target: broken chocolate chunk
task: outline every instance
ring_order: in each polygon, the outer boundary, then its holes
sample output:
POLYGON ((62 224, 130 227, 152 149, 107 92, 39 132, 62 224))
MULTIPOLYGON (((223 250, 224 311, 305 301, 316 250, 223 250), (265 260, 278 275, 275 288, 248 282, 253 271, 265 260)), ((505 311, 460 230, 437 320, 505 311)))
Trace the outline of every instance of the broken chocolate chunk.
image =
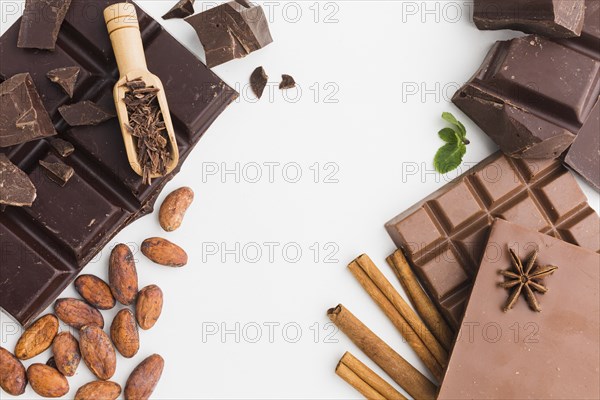
POLYGON ((29 48, 50 50, 54 50, 59 31, 64 19, 71 4, 71 0, 26 0, 24 13, 21 22, 17 46, 20 48, 29 48))
POLYGON ((4 153, 0 153, 0 204, 14 206, 31 206, 36 197, 36 190, 28 175, 11 162, 4 153))
POLYGON ((53 138, 50 142, 51 145, 54 149, 61 157, 65 158, 71 155, 74 151, 74 145, 69 142, 65 140, 58 138, 53 138))
POLYGON ((53 82, 61 86, 66 93, 72 98, 74 93, 75 86, 79 75, 80 69, 79 67, 66 67, 52 70, 47 73, 47 77, 53 82))
POLYGON ((296 85, 296 83, 293 77, 289 75, 285 74, 282 75, 282 80, 278 88, 282 90, 294 88, 296 85))
POLYGON ((600 98, 587 121, 577 135, 565 158, 565 163, 577 172, 598 191, 600 192, 600 98))
POLYGON ((61 162, 47 162, 39 159, 39 164, 43 167, 46 172, 46 175, 54 182, 61 186, 65 186, 68 181, 74 174, 73 168, 61 162))
POLYGON ((114 113, 105 110, 93 102, 89 101, 84 101, 74 104, 61 106, 58 109, 61 115, 70 126, 80 126, 97 125, 115 117, 114 113))
POLYGON ((268 77, 263 67, 261 66, 255 69, 251 75, 250 80, 251 88, 254 93, 259 100, 261 98, 267 83, 268 77))
POLYGON ((194 13, 194 0, 180 0, 176 5, 171 8, 162 18, 164 19, 183 18, 190 16, 194 13))
POLYGON ((264 47, 273 41, 269 29, 267 20, 262 7, 245 2, 230 1, 223 4, 185 19, 196 31, 205 51, 206 57, 206 63, 208 67, 213 67, 234 59, 242 58, 255 51, 264 47))
POLYGON ((6 147, 27 142, 36 139, 44 137, 51 136, 56 134, 53 124, 41 100, 31 77, 28 73, 24 73, 15 75, 11 78, 0 84, 0 147, 6 147))
POLYGON ((585 13, 585 0, 530 0, 526 1, 520 0, 475 0, 473 18, 477 27, 482 30, 489 30, 510 29, 517 30, 527 33, 533 33, 555 38, 580 37, 583 28, 585 13))

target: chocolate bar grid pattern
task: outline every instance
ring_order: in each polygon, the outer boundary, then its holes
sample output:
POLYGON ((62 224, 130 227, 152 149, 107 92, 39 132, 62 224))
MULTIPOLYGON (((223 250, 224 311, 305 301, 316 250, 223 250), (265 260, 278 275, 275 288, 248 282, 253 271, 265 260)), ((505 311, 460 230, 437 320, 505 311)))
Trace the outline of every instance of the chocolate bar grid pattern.
POLYGON ((600 218, 587 204, 587 200, 571 173, 556 160, 530 161, 512 159, 500 154, 495 154, 435 193, 386 224, 388 232, 398 247, 403 249, 424 286, 445 316, 455 328, 459 326, 475 275, 486 244, 489 228, 495 218, 501 218, 597 252, 600 252, 600 218))
POLYGON ((62 104, 90 99, 113 111, 112 88, 119 75, 102 14, 105 7, 118 1, 92 1, 74 0, 59 34, 56 51, 17 50, 18 59, 7 55, 16 48, 20 19, 0 39, 0 81, 20 72, 30 72, 38 90, 61 138, 72 142, 77 150, 64 160, 52 151, 48 138, 2 149, 15 164, 28 173, 37 189, 38 197, 31 208, 6 207, 1 214, 0 227, 2 266, 0 270, 0 307, 26 326, 38 313, 47 307, 121 228, 151 211, 154 203, 164 186, 178 170, 198 140, 217 116, 238 94, 224 83, 141 9, 137 8, 149 68, 163 80, 177 136, 181 162, 174 173, 145 187, 129 166, 122 143, 120 128, 116 119, 97 126, 69 128, 56 110, 62 104), (45 77, 45 72, 63 66, 79 66, 81 71, 72 100, 45 77), (64 188, 49 181, 38 165, 39 160, 64 162, 74 168, 75 174, 64 188), (14 300, 22 298, 21 291, 37 294, 20 305, 14 300), (30 63, 30 71, 17 70, 24 63, 30 63))

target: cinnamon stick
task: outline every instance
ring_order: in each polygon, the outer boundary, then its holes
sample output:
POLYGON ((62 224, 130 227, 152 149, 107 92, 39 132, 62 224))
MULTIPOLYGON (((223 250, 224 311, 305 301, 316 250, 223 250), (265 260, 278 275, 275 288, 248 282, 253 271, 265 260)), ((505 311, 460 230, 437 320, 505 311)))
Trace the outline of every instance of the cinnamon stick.
POLYGON ((404 396, 382 378, 350 353, 346 352, 339 362, 336 368, 336 374, 352 386, 366 398, 376 400, 408 400, 404 396))
POLYGON ((441 381, 447 362, 448 354, 429 330, 367 255, 361 255, 347 266, 359 282, 387 316, 437 380, 441 381))
POLYGON ((417 278, 408 263, 401 250, 398 250, 386 259, 389 265, 391 266, 414 307, 432 333, 448 352, 452 348, 454 339, 454 331, 447 323, 421 286, 417 278))
POLYGON ((328 310, 327 314, 330 320, 343 332, 372 360, 380 367, 399 385, 411 396, 419 400, 435 399, 437 388, 431 381, 409 363, 360 321, 353 314, 340 304, 336 307, 328 310))

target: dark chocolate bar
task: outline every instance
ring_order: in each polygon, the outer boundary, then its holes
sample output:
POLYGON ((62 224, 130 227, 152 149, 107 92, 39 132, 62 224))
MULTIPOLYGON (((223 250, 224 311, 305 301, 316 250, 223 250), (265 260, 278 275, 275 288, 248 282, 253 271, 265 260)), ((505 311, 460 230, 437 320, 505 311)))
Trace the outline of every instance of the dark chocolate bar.
POLYGON ((510 29, 552 37, 561 38, 576 37, 580 36, 583 27, 585 12, 585 0, 501 0, 475 0, 473 18, 477 27, 482 30, 489 30, 510 29))
MULTIPOLYGON (((58 112, 59 106, 89 100, 114 113, 113 87, 119 75, 102 12, 113 0, 74 0, 60 32, 54 52, 36 52, 17 48, 20 20, 0 38, 0 81, 28 70, 58 131, 58 137, 74 145, 75 152, 63 159, 46 138, 0 150, 29 175, 37 189, 38 197, 30 208, 6 207, 0 218, 1 265, 0 306, 22 324, 27 324, 53 301, 81 270, 123 227, 150 212, 156 199, 173 174, 153 181, 149 186, 131 169, 125 151, 118 122, 115 118, 94 126, 69 127, 58 112), (72 101, 62 88, 45 77, 48 71, 66 66, 78 66, 80 70, 72 101), (63 188, 55 184, 40 169, 39 160, 47 162, 63 162, 74 169, 74 174, 63 188)), ((149 68, 164 82, 180 153, 180 166, 214 120, 238 94, 222 81, 147 14, 137 8, 149 68)))
POLYGON ((387 223, 386 228, 396 245, 403 250, 428 293, 451 325, 458 327, 480 262, 490 226, 495 218, 501 218, 539 232, 548 234, 595 252, 600 252, 600 218, 587 203, 587 199, 571 173, 557 160, 518 160, 498 153, 491 156, 426 198, 411 207, 387 223))

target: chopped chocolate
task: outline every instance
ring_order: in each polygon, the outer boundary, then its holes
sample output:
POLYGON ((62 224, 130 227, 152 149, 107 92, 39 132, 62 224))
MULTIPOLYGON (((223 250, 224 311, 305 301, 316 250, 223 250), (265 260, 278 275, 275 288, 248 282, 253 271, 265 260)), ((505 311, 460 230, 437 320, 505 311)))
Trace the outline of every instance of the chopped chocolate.
POLYGON ((50 144, 61 157, 65 158, 71 155, 74 151, 74 145, 69 142, 65 140, 58 138, 53 138, 50 140, 50 144))
POLYGON ((39 160, 39 164, 44 168, 48 177, 54 182, 61 186, 65 186, 68 181, 74 174, 73 168, 61 162, 47 162, 43 160, 39 160))
POLYGON ((21 22, 17 46, 20 48, 29 48, 50 50, 54 50, 60 28, 71 4, 71 0, 26 0, 24 13, 21 22))
MULTIPOLYGON (((461 332, 454 345, 437 399, 441 400, 500 399, 506 400, 527 399, 597 399, 600 392, 598 368, 600 364, 600 314, 598 308, 600 289, 600 254, 577 247, 560 240, 499 219, 492 226, 466 310, 461 332), (506 299, 506 290, 497 284, 500 280, 498 272, 511 262, 510 249, 523 260, 534 250, 539 250, 538 265, 558 265, 560 269, 547 279, 548 293, 541 296, 542 313, 532 312, 523 296, 519 297, 510 312, 503 312, 502 305, 506 299)), ((538 288, 540 294, 545 290, 538 288)))
POLYGON ((261 6, 242 1, 230 1, 198 14, 189 17, 185 19, 196 31, 205 51, 207 67, 211 68, 231 60, 244 57, 252 52, 264 47, 273 41, 269 29, 267 19, 261 6))
POLYGON ((0 84, 0 147, 6 147, 27 142, 44 137, 55 135, 56 132, 51 120, 42 102, 31 77, 28 73, 24 73, 15 75, 11 78, 0 84))
POLYGON ((151 86, 147 86, 143 80, 137 79, 125 83, 127 90, 124 100, 129 118, 128 130, 136 139, 139 164, 142 166, 142 174, 143 182, 149 185, 151 181, 151 175, 165 175, 167 166, 170 158, 169 139, 157 96, 159 89, 151 86))
POLYGON ((176 18, 184 18, 189 16, 194 13, 194 4, 195 0, 180 0, 176 5, 171 8, 162 18, 166 20, 176 18))
POLYGON ((566 164, 577 172, 598 191, 600 191, 600 100, 599 100, 583 128, 579 132, 565 159, 566 164))
POLYGON ((510 29, 522 31, 526 33, 540 34, 549 37, 561 38, 576 37, 580 36, 583 27, 585 12, 585 0, 530 0, 526 1, 520 0, 475 0, 473 18, 477 27, 482 30, 489 30, 510 29))
POLYGON ((278 88, 282 90, 294 88, 296 85, 296 83, 293 77, 289 75, 285 74, 282 75, 282 80, 278 88))
POLYGON ((578 132, 586 122, 600 94, 600 48, 596 49, 597 55, 592 56, 581 51, 569 40, 557 42, 537 36, 526 36, 507 41, 496 42, 477 72, 454 96, 452 101, 476 123, 508 156, 519 158, 557 158, 570 146, 578 132))
POLYGON ((36 198, 36 189, 28 175, 11 162, 4 153, 0 153, 0 204, 14 206, 31 206, 36 198))
POLYGON ((69 96, 71 99, 73 96, 75 87, 80 71, 80 67, 66 67, 62 68, 59 68, 52 70, 47 73, 47 77, 53 82, 61 86, 63 89, 69 96))
POLYGON ((259 100, 262 97, 264 90, 268 81, 268 77, 263 67, 261 66, 255 69, 251 75, 250 80, 251 88, 254 93, 259 100))
POLYGON ((71 126, 80 126, 97 125, 103 122, 111 119, 116 116, 115 114, 102 108, 95 103, 87 100, 78 103, 62 106, 57 109, 66 122, 71 126))

